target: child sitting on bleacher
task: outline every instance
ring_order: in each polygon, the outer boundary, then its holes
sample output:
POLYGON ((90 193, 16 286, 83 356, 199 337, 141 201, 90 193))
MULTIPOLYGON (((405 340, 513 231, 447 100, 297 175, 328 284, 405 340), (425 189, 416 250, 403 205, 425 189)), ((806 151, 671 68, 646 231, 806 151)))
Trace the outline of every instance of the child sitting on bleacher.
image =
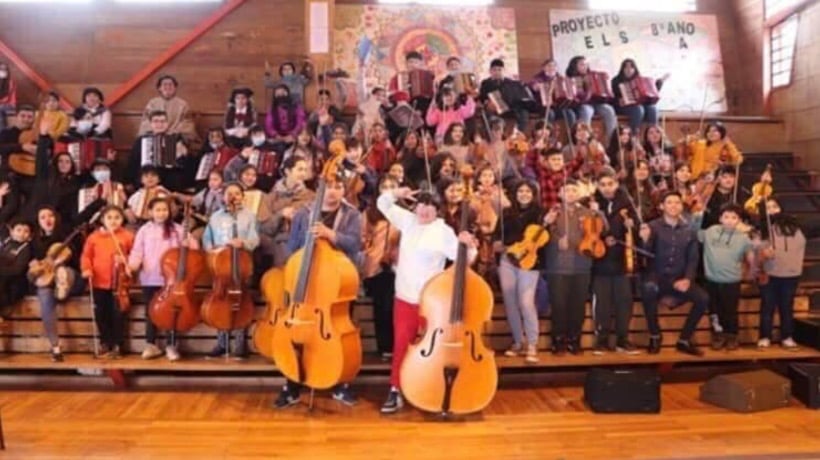
POLYGON ((802 274, 806 245, 806 239, 794 217, 783 214, 777 201, 770 198, 765 202, 765 212, 769 215, 771 222, 771 229, 765 224, 761 225, 761 236, 763 240, 761 252, 765 261, 763 268, 768 275, 768 283, 761 285, 760 337, 758 343, 759 348, 768 348, 771 343, 774 312, 776 308, 779 314, 781 346, 787 349, 796 349, 797 345, 792 337, 793 332, 794 300, 798 282, 802 274))
POLYGON ((142 187, 128 198, 125 214, 129 223, 137 227, 147 221, 151 218, 150 207, 151 201, 155 198, 170 198, 171 194, 166 188, 161 185, 159 172, 156 167, 150 165, 141 167, 140 179, 142 187))
POLYGON ((3 229, 0 247, 0 322, 9 314, 12 307, 25 296, 28 286, 25 276, 28 264, 31 258, 31 249, 30 242, 32 230, 32 224, 16 217, 8 227, 3 229))
POLYGON ((725 348, 731 351, 738 349, 738 310, 744 258, 748 261, 750 267, 755 268, 753 246, 748 234, 750 227, 742 222, 743 209, 738 205, 730 204, 722 208, 719 215, 719 223, 699 232, 698 236, 703 246, 703 260, 707 291, 709 295, 710 311, 717 314, 723 332, 712 331, 711 348, 716 351, 725 348))

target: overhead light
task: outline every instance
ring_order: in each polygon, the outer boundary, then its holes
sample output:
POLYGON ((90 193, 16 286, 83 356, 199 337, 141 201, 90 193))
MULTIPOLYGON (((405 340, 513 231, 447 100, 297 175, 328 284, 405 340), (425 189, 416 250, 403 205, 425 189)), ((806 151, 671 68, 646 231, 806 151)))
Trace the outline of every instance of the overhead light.
POLYGON ((440 6, 484 6, 493 4, 495 0, 378 0, 378 3, 383 4, 420 4, 440 6))

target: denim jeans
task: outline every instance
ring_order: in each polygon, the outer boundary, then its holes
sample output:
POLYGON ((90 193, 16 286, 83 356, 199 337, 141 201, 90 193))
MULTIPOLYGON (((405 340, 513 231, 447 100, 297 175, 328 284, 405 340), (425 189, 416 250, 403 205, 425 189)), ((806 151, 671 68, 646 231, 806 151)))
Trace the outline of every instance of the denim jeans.
POLYGON ((674 289, 673 284, 675 280, 669 279, 661 279, 656 281, 647 281, 642 284, 642 300, 648 328, 651 336, 659 337, 661 333, 658 317, 658 300, 666 296, 672 296, 679 299, 684 299, 692 302, 692 306, 680 334, 680 340, 689 341, 695 331, 698 323, 706 311, 709 303, 709 297, 705 290, 693 282, 685 293, 674 289))
POLYGON ((621 107, 617 108, 617 112, 628 117, 628 123, 634 136, 639 136, 641 124, 645 123, 651 126, 657 125, 658 121, 658 114, 656 104, 646 104, 644 105, 636 105, 621 107))
POLYGON ((523 270, 516 267, 502 256, 498 271, 507 319, 515 346, 521 346, 525 334, 528 345, 537 345, 539 329, 538 316, 535 304, 535 293, 540 273, 536 270, 523 270))
POLYGON ((780 338, 783 339, 792 337, 794 328, 793 324, 794 308, 794 299, 799 279, 799 277, 780 278, 772 276, 767 284, 760 287, 761 297, 761 304, 759 334, 760 338, 772 338, 773 318, 776 309, 780 319, 780 338))
POLYGON ((604 138, 599 140, 605 145, 609 142, 611 135, 615 131, 617 123, 617 117, 614 109, 610 104, 602 103, 598 104, 582 104, 575 108, 576 113, 579 121, 580 121, 590 125, 593 114, 597 113, 602 119, 604 123, 604 138))
MULTIPOLYGON (((59 338, 57 322, 58 316, 56 311, 58 302, 54 295, 54 289, 51 287, 38 287, 36 293, 40 305, 41 317, 45 333, 52 347, 59 346, 59 338)), ((73 285, 70 290, 70 296, 78 295, 85 289, 85 280, 78 276, 75 276, 73 285)))

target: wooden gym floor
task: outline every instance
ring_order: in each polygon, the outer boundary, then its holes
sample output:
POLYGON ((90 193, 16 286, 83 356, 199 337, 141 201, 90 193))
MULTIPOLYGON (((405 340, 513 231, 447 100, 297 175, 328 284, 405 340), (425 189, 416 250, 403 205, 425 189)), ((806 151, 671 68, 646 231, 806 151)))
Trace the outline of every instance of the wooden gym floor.
POLYGON ((239 386, 219 391, 192 376, 186 388, 174 380, 175 391, 162 388, 117 392, 104 387, 52 389, 57 385, 46 385, 38 392, 19 380, 0 396, 7 451, 0 451, 1 459, 215 459, 238 458, 365 459, 672 459, 695 458, 772 459, 820 459, 820 414, 794 402, 788 408, 756 414, 737 414, 698 402, 698 383, 671 383, 663 385, 663 412, 658 415, 595 415, 584 408, 580 384, 556 384, 554 375, 542 375, 506 383, 483 415, 449 423, 434 422, 411 408, 389 418, 377 413, 384 394, 385 386, 357 386, 362 401, 354 408, 343 407, 323 394, 317 396, 313 413, 298 405, 280 412, 271 408, 273 384, 253 387, 239 386))

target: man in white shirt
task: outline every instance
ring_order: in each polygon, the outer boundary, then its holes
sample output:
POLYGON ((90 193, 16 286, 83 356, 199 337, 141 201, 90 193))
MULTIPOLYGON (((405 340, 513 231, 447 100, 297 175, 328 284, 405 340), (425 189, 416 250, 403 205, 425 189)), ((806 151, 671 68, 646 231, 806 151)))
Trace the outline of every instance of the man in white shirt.
POLYGON ((432 278, 443 271, 447 260, 456 260, 459 244, 466 244, 470 250, 468 256, 472 260, 476 255, 476 241, 474 236, 465 230, 457 235, 438 215, 439 201, 431 193, 421 193, 405 187, 382 193, 377 202, 377 206, 391 224, 401 232, 398 261, 396 269, 394 316, 394 339, 392 365, 390 381, 391 387, 387 399, 380 411, 386 414, 397 412, 403 405, 399 387, 399 370, 409 345, 416 337, 419 325, 419 303, 423 287, 432 278), (413 212, 406 210, 395 203, 400 199, 417 202, 413 212))

